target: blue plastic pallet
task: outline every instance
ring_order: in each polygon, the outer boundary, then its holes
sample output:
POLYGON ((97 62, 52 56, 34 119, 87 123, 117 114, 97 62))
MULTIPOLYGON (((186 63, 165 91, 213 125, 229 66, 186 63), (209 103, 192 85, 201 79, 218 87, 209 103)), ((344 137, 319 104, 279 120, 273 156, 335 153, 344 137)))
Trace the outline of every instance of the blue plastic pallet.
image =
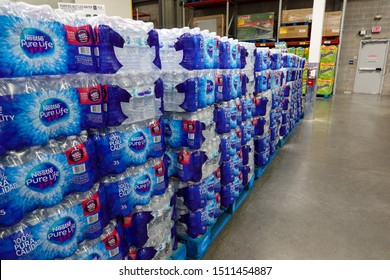
POLYGON ((316 97, 323 98, 326 100, 330 98, 332 95, 333 94, 324 94, 326 95, 321 94, 317 94, 316 97))
POLYGON ((271 163, 273 159, 274 159, 278 152, 278 150, 276 150, 274 154, 270 156, 270 158, 268 162, 265 166, 259 167, 255 167, 255 179, 259 179, 267 168, 271 163))
POLYGON ((251 190, 247 190, 243 189, 239 196, 232 205, 228 208, 226 212, 232 214, 234 214, 241 205, 248 195, 249 195, 250 191, 251 190))
POLYGON ((244 189, 249 190, 251 190, 254 186, 255 176, 253 175, 249 182, 244 188, 244 189))
POLYGON ((216 223, 211 227, 211 234, 210 239, 211 237, 211 242, 213 242, 225 226, 228 222, 232 216, 231 214, 227 213, 223 213, 218 219, 216 223))
POLYGON ((186 260, 187 258, 187 252, 186 245, 180 242, 178 242, 178 246, 176 250, 174 251, 172 255, 169 259, 172 260, 186 260))
POLYGON ((182 243, 186 245, 187 253, 187 259, 202 259, 205 254, 211 243, 211 228, 209 228, 204 235, 200 236, 196 238, 191 238, 187 236, 178 236, 178 238, 182 243))
POLYGON ((253 175, 248 184, 244 187, 239 196, 232 205, 228 206, 230 207, 226 209, 226 213, 230 214, 234 214, 249 194, 250 192, 253 188, 254 184, 255 176, 253 175))

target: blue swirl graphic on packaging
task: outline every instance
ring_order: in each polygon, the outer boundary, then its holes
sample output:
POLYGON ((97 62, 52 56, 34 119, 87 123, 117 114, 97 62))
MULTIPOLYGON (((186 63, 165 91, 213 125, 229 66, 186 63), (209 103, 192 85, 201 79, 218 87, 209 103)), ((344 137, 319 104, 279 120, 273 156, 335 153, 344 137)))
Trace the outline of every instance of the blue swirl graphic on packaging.
POLYGON ((65 29, 62 23, 51 20, 46 22, 33 19, 27 12, 25 18, 4 14, 0 16, 0 26, 2 26, 0 33, 1 40, 0 45, 0 77, 18 77, 36 75, 64 74, 68 72, 68 45, 66 40, 65 29))
POLYGON ((79 103, 79 96, 76 89, 69 89, 65 90, 51 90, 29 93, 0 96, 0 103, 2 107, 3 114, 14 115, 13 121, 8 121, 3 124, 3 128, 0 132, 0 139, 6 139, 12 136, 13 141, 0 142, 0 146, 2 146, 7 150, 17 150, 27 146, 42 145, 48 142, 49 139, 65 136, 79 134, 81 130, 81 122, 86 120, 82 117, 81 106, 79 103), (18 135, 17 139, 12 135, 18 135))
POLYGON ((207 80, 206 87, 206 94, 213 94, 214 92, 214 81, 210 80, 207 80))
POLYGON ((212 39, 208 41, 206 49, 207 49, 207 52, 210 57, 213 58, 214 46, 214 42, 212 39))
POLYGON ((99 196, 102 203, 100 208, 98 222, 89 225, 89 216, 85 216, 83 210, 82 203, 77 203, 73 206, 65 205, 65 203, 59 212, 57 207, 52 209, 56 212, 50 214, 54 216, 47 217, 47 215, 41 216, 37 224, 28 226, 22 229, 20 228, 5 237, 0 238, 0 259, 38 259, 49 260, 57 258, 65 258, 70 256, 76 252, 77 248, 77 244, 86 239, 94 239, 100 236, 104 227, 108 223, 108 219, 105 219, 106 203, 100 190, 99 196))
POLYGON ((52 224, 47 233, 47 240, 51 242, 59 245, 64 244, 66 244, 72 241, 72 240, 75 236, 76 230, 76 222, 70 217, 64 217, 52 224))
POLYGON ((181 147, 185 141, 182 128, 182 120, 164 119, 164 123, 165 125, 164 130, 164 134, 166 142, 166 143, 172 147, 177 148, 181 147))
POLYGON ((43 56, 48 56, 54 53, 55 46, 54 42, 50 36, 42 31, 38 29, 34 28, 24 28, 20 35, 20 46, 25 54, 30 58, 39 58, 43 56))
POLYGON ((57 98, 49 98, 51 99, 44 100, 41 104, 39 113, 40 119, 43 124, 43 125, 47 127, 57 123, 60 122, 67 120, 69 116, 69 108, 67 104, 63 101, 57 98))
POLYGON ((164 139, 166 139, 172 136, 172 132, 171 128, 169 124, 169 119, 168 121, 164 121, 165 125, 164 126, 164 135, 166 138, 164 139))
POLYGON ((232 47, 231 45, 231 55, 234 60, 237 58, 238 48, 238 46, 237 45, 233 45, 232 47))
POLYGON ((25 183, 27 187, 37 192, 46 192, 52 189, 57 187, 60 181, 60 172, 58 168, 53 164, 48 162, 44 162, 36 166, 30 170, 25 179, 25 183))
POLYGON ((129 140, 128 144, 130 149, 134 152, 138 153, 143 151, 145 149, 146 145, 146 138, 144 134, 141 132, 139 131, 135 133, 129 138, 129 140))
POLYGON ((150 194, 151 186, 152 184, 151 179, 148 175, 144 175, 142 176, 136 180, 135 185, 135 192, 139 195, 145 196, 146 195, 150 194))
POLYGON ((23 217, 26 212, 30 212, 39 207, 51 207, 61 202, 64 194, 78 189, 70 183, 73 176, 72 168, 68 163, 65 154, 58 154, 54 155, 46 155, 37 160, 20 165, 5 168, 0 191, 2 198, 0 201, 0 209, 4 212, 0 221, 0 226, 8 226, 19 222, 23 217))

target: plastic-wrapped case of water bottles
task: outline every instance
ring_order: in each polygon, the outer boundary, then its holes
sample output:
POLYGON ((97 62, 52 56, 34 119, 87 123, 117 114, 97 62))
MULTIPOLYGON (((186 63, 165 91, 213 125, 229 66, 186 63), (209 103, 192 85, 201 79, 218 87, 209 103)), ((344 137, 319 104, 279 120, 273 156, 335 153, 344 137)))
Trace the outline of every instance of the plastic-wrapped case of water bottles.
POLYGON ((301 93, 302 87, 302 73, 305 60, 293 54, 289 54, 285 50, 275 49, 271 50, 267 48, 257 48, 255 52, 255 86, 256 90, 255 97, 255 102, 262 123, 264 123, 264 129, 260 129, 256 131, 254 139, 255 153, 255 166, 262 167, 267 164, 271 156, 275 153, 280 137, 284 137, 288 135, 298 119, 302 114, 302 97, 301 93))
POLYGON ((0 2, 0 21, 3 27, 0 37, 0 204, 0 259, 155 259, 168 258, 176 246, 175 211, 176 204, 173 189, 168 187, 163 118, 163 85, 161 77, 160 47, 157 32, 151 23, 101 15, 93 18, 86 18, 76 12, 71 14, 45 6, 36 6, 5 1, 0 2))
MULTIPOLYGON (((178 234, 194 238, 205 233, 220 214, 221 206, 227 208, 239 194, 243 188, 242 175, 243 162, 241 148, 251 140, 254 133, 252 114, 255 110, 252 96, 255 82, 253 73, 255 44, 240 43, 236 40, 218 36, 214 33, 197 29, 182 28, 184 29, 166 29, 158 30, 160 41, 160 55, 162 63, 162 76, 164 84, 164 131, 167 148, 166 157, 168 164, 168 175, 176 187, 178 219, 177 226, 178 234), (235 193, 227 196, 223 189, 235 188, 235 193)), ((244 151, 250 152, 247 146, 244 151)))

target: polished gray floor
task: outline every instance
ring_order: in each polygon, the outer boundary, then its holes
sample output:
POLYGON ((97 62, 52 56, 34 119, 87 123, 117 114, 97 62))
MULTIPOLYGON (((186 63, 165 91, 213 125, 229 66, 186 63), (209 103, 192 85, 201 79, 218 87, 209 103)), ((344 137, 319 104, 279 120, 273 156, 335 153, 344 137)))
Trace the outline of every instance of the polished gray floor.
POLYGON ((284 147, 280 150, 277 156, 263 176, 255 182, 255 186, 250 195, 233 216, 219 236, 209 249, 204 259, 386 259, 390 259, 390 97, 380 97, 368 95, 341 95, 326 101, 317 99, 316 108, 316 117, 314 121, 305 120, 299 124, 284 147))

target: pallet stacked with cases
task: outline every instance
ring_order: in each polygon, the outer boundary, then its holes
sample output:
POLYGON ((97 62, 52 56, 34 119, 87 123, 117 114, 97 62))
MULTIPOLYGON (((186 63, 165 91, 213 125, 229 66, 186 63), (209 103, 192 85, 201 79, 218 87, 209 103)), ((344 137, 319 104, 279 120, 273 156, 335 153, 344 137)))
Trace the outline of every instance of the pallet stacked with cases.
POLYGON ((2 122, 0 129, 0 179, 1 186, 0 259, 135 259, 168 258, 175 243, 174 232, 174 191, 168 188, 163 156, 165 149, 161 119, 162 97, 159 69, 158 36, 152 25, 116 17, 101 16, 88 20, 76 14, 67 14, 60 10, 53 11, 49 6, 38 6, 2 1, 0 21, 4 27, 1 37, 0 77, 1 81, 0 101, 2 122))
MULTIPOLYGON (((164 133, 167 146, 166 157, 168 164, 168 173, 170 184, 176 191, 177 231, 181 241, 185 244, 187 239, 195 239, 199 236, 204 236, 220 214, 219 209, 220 199, 219 195, 220 187, 220 178, 219 165, 220 155, 219 151, 220 139, 215 130, 216 125, 213 119, 215 99, 214 95, 216 66, 218 51, 218 39, 215 33, 193 29, 185 28, 181 29, 166 29, 158 30, 161 43, 161 54, 164 88, 164 133)), ((186 250, 191 254, 188 245, 186 250)))
POLYGON ((333 91, 334 79, 337 56, 338 47, 334 45, 321 45, 321 55, 319 72, 317 84, 317 96, 324 97, 325 99, 329 98, 333 91))
MULTIPOLYGON (((239 45, 237 40, 221 38, 214 33, 197 29, 184 29, 159 30, 164 88, 164 133, 167 146, 166 157, 169 164, 168 171, 170 183, 176 189, 177 229, 179 238, 187 247, 187 254, 189 258, 197 259, 202 258, 211 242, 230 218, 224 211, 232 205, 250 179, 254 171, 250 159, 252 131, 252 93, 246 94, 247 85, 250 77, 253 85, 253 72, 250 68, 245 70, 247 49, 239 45), (242 144, 244 147, 245 159, 243 159, 242 144), (245 164, 245 176, 241 173, 245 164), (242 102, 246 104, 244 113, 242 102)), ((254 45, 248 43, 253 53, 254 45)))
POLYGON ((255 78, 256 82, 255 93, 255 103, 258 108, 261 117, 262 129, 257 130, 254 140, 255 148, 255 152, 256 178, 259 178, 265 169, 275 156, 280 139, 285 139, 297 121, 302 115, 302 69, 305 61, 294 54, 287 53, 287 50, 261 48, 257 48, 255 54, 256 58, 255 67, 255 78))

